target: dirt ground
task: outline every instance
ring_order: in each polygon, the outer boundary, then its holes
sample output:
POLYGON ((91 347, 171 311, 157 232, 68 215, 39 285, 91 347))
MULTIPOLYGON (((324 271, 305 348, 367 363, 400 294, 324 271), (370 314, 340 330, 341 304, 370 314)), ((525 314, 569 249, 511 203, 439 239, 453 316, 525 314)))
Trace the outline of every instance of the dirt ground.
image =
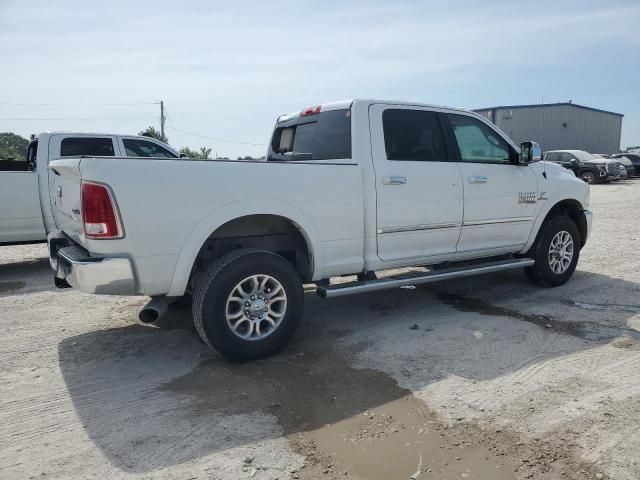
POLYGON ((640 180, 592 187, 593 233, 571 282, 554 290, 532 287, 521 272, 508 272, 447 283, 324 300, 308 292, 304 321, 294 342, 280 355, 257 362, 233 365, 203 346, 195 334, 188 309, 173 308, 161 328, 138 324, 137 313, 145 298, 101 297, 53 288, 44 245, 0 248, 0 479, 320 479, 576 479, 605 478, 631 480, 640 476, 640 217, 640 180))

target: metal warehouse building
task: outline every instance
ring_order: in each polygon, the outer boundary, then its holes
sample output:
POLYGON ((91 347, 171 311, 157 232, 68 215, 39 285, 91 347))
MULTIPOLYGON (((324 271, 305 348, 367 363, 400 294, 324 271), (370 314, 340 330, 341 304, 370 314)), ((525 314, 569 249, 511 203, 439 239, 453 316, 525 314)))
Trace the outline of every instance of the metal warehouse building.
POLYGON ((568 149, 584 150, 593 153, 602 153, 607 154, 619 152, 621 137, 622 114, 607 111, 579 105, 569 102, 559 103, 528 105, 500 106, 474 110, 489 119, 513 139, 517 144, 530 140, 538 142, 543 150, 568 149))

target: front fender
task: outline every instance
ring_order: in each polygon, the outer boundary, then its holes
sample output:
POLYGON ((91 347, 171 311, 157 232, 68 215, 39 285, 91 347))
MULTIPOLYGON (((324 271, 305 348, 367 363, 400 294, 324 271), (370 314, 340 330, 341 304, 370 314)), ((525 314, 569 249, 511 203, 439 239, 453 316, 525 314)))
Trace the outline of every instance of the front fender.
POLYGON ((565 192, 556 192, 543 201, 545 202, 538 211, 537 216, 525 247, 519 252, 524 254, 531 248, 544 221, 549 213, 555 206, 564 201, 568 200, 576 202, 579 204, 582 210, 586 210, 587 206, 582 202, 573 196, 569 195, 565 192))
POLYGON ((312 221, 304 212, 294 205, 282 201, 266 199, 249 199, 226 204, 211 212, 201 220, 191 232, 184 244, 179 255, 173 275, 170 290, 167 296, 183 296, 186 289, 193 265, 202 246, 212 233, 227 222, 244 216, 264 214, 281 216, 291 221, 297 226, 307 242, 312 261, 311 268, 313 272, 315 265, 322 265, 323 258, 320 238, 317 229, 312 221))

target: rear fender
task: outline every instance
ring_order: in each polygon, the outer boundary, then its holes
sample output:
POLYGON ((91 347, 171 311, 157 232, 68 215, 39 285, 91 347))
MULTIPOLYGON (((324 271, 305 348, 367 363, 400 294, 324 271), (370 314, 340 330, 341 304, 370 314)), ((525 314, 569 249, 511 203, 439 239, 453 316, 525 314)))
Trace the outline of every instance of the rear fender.
POLYGON ((174 272, 168 296, 182 296, 186 290, 193 265, 201 248, 210 235, 227 222, 248 215, 275 215, 283 217, 293 222, 299 229, 306 241, 311 255, 311 272, 323 262, 320 236, 315 226, 309 217, 301 210, 293 205, 281 201, 260 199, 252 199, 235 202, 224 205, 210 213, 193 229, 181 250, 174 272))

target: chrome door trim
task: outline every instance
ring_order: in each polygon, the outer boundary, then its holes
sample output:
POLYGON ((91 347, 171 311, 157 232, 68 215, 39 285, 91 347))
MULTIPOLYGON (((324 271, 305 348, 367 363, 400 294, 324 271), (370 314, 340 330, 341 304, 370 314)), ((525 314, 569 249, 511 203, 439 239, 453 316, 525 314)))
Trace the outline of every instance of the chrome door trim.
POLYGON ((534 219, 534 217, 512 217, 514 218, 509 218, 489 220, 475 221, 467 222, 463 222, 463 226, 470 226, 487 225, 494 224, 513 223, 532 222, 534 219))
POLYGON ((378 234, 394 233, 418 231, 439 229, 458 228, 461 226, 457 223, 442 223, 440 224, 430 224, 414 225, 394 227, 384 227, 377 230, 378 234))

